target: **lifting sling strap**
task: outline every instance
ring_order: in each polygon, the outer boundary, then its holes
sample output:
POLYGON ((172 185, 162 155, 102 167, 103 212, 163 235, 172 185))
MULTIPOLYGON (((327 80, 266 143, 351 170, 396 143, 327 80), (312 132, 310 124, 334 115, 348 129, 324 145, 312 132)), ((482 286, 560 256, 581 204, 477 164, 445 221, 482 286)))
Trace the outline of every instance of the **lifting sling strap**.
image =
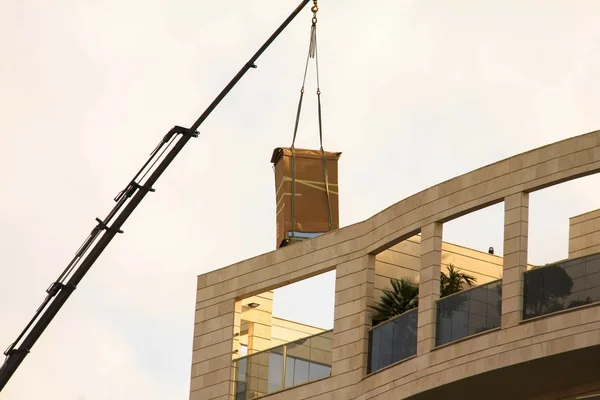
POLYGON ((317 13, 319 9, 317 0, 313 0, 314 6, 310 9, 313 13, 310 37, 310 41, 301 90, 298 104, 291 148, 292 174, 291 186, 292 184, 291 202, 292 224, 291 235, 294 236, 296 228, 295 215, 296 182, 295 153, 295 144, 301 112, 304 94, 309 61, 314 58, 315 62, 317 90, 319 135, 324 180, 327 199, 328 213, 328 224, 330 232, 333 226, 332 219, 330 192, 327 168, 327 160, 323 145, 322 115, 321 96, 319 73, 317 41, 317 13))

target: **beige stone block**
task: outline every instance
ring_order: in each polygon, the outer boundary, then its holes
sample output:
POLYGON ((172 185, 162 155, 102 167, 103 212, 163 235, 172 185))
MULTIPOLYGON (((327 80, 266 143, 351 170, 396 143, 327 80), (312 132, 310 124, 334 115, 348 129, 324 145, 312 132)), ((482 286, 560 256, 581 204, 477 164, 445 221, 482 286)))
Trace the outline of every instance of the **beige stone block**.
POLYGON ((342 360, 337 361, 333 363, 332 369, 333 374, 337 375, 342 374, 349 371, 353 371, 359 368, 366 367, 366 364, 362 364, 365 357, 366 353, 359 353, 349 357, 342 360))
POLYGON ((190 400, 213 400, 218 398, 229 394, 230 386, 231 388, 230 382, 223 382, 213 385, 197 390, 190 392, 190 400))
POLYGON ((233 331, 232 327, 226 327, 206 334, 195 337, 193 341, 193 350, 196 350, 210 346, 223 342, 225 340, 231 340, 233 337, 233 331))
POLYGON ((205 308, 200 309, 195 311, 195 315, 194 322, 197 324, 204 321, 218 317, 220 314, 218 305, 212 305, 212 306, 205 308))
POLYGON ((587 220, 585 220, 579 223, 570 225, 569 234, 569 238, 572 239, 588 234, 600 231, 600 216, 596 216, 596 214, 591 214, 594 218, 587 220))
POLYGON ((502 293, 503 299, 508 299, 513 297, 522 296, 523 296, 523 281, 514 281, 516 282, 508 283, 504 284, 502 288, 502 293))
POLYGON ((334 332, 333 341, 333 348, 335 348, 355 342, 361 340, 368 340, 367 326, 363 325, 345 331, 338 334, 334 332))
POLYGON ((192 391, 201 389, 206 386, 213 385, 228 381, 231 379, 231 366, 226 367, 209 373, 201 376, 196 377, 191 379, 191 383, 190 390, 192 391))
POLYGON ((230 266, 213 271, 207 273, 206 286, 214 285, 233 279, 238 275, 238 271, 234 267, 230 266))
POLYGON ((428 296, 420 297, 418 311, 419 313, 428 312, 433 309, 434 311, 437 307, 437 302, 439 299, 439 295, 430 295, 428 296))
POLYGON ((336 278, 336 293, 358 285, 368 282, 368 276, 367 269, 348 275, 344 276, 345 277, 336 278))
POLYGON ((504 270, 503 277, 503 285, 519 281, 523 279, 523 275, 522 275, 526 268, 517 266, 516 267, 508 268, 504 270))
POLYGON ((417 336, 417 340, 418 342, 430 339, 435 338, 435 324, 431 323, 426 325, 420 326, 418 327, 417 336))
POLYGON ((442 252, 440 251, 432 251, 434 252, 429 252, 421 255, 421 269, 422 269, 429 266, 435 265, 439 265, 441 264, 442 252))
POLYGON ((503 293, 502 306, 502 310, 503 314, 508 313, 515 311, 521 311, 522 309, 523 296, 516 296, 508 298, 504 298, 504 294, 503 293))
POLYGON ((206 300, 215 297, 216 293, 217 293, 217 289, 216 285, 212 285, 210 286, 204 287, 197 290, 197 303, 201 303, 206 300))
POLYGON ((335 297, 335 305, 341 305, 350 301, 358 300, 366 296, 368 284, 365 282, 361 284, 341 291, 336 292, 335 297))
MULTIPOLYGON (((447 199, 446 202, 448 208, 450 209, 457 206, 461 204, 463 199, 462 198, 461 192, 454 192, 444 197, 447 199)), ((473 187, 472 187, 466 190, 473 191, 473 187)), ((428 233, 427 236, 432 236, 432 235, 428 233)))
POLYGON ((198 276, 197 277, 197 289, 203 288, 203 287, 207 286, 208 274, 203 274, 198 276))
POLYGON ((334 330, 337 332, 342 332, 355 327, 363 325, 367 325, 367 317, 365 319, 366 313, 358 313, 342 318, 338 319, 334 321, 334 330))
POLYGON ((573 168, 593 162, 593 149, 588 149, 586 150, 562 156, 558 159, 558 170, 567 170, 573 168))
POLYGON ((580 224, 569 225, 569 240, 573 239, 582 235, 583 234, 584 227, 584 223, 580 223, 580 224))
POLYGON ((443 229, 443 224, 439 223, 432 223, 422 227, 421 232, 421 241, 422 241, 427 238, 435 236, 442 237, 443 229))
POLYGON ((440 279, 441 273, 441 269, 440 265, 429 265, 421 269, 420 274, 420 279, 419 277, 420 282, 427 282, 433 280, 439 281, 440 279))
POLYGON ((362 257, 348 262, 342 263, 337 265, 336 270, 336 277, 339 278, 361 271, 368 268, 368 262, 362 257))
POLYGON ((229 301, 235 301, 236 293, 225 293, 227 294, 218 295, 208 300, 204 300, 200 302, 196 303, 196 308, 197 310, 224 302, 229 301))
POLYGON ((364 298, 363 299, 351 301, 338 306, 336 305, 334 309, 334 320, 340 319, 362 312, 366 311, 367 300, 368 299, 364 298))
POLYGON ((569 251, 576 251, 600 245, 600 231, 597 231, 569 240, 569 251))
POLYGON ((195 323, 194 337, 198 336, 219 330, 229 326, 233 326, 235 317, 234 313, 230 313, 196 324, 195 323))
MULTIPOLYGON (((571 217, 569 220, 571 226, 574 225, 598 218, 600 218, 600 209, 597 209, 592 211, 575 216, 571 217)), ((600 148, 597 149, 600 151, 600 148)))
MULTIPOLYGON (((213 399, 211 400, 231 400, 233 399, 232 396, 228 395, 224 395, 213 399)), ((232 390, 233 388, 233 383, 232 385, 232 390)), ((233 393, 233 390, 232 391, 233 393)))
POLYGON ((506 243, 510 239, 522 236, 526 236, 528 231, 528 222, 516 222, 509 225, 504 225, 504 242, 506 243))
POLYGON ((514 223, 521 222, 528 222, 528 215, 529 217, 528 207, 516 207, 505 212, 504 223, 506 225, 510 225, 514 223))
POLYGON ((227 367, 232 363, 230 354, 224 354, 214 358, 196 363, 192 365, 192 371, 191 376, 195 377, 207 374, 213 371, 219 370, 227 367))
POLYGON ((427 338, 425 339, 417 342, 417 355, 420 356, 428 353, 433 349, 435 345, 435 341, 434 338, 427 338))
POLYGON ((506 272, 509 268, 520 267, 524 268, 528 265, 527 260, 527 252, 523 251, 519 251, 505 255, 503 268, 506 272))
POLYGON ((505 210, 507 211, 517 207, 529 207, 529 197, 528 193, 519 192, 508 196, 505 199, 505 210))
MULTIPOLYGON (((432 279, 426 282, 421 281, 419 285, 419 298, 424 298, 431 295, 439 297, 440 291, 440 283, 439 279, 437 280, 432 279)), ((422 303, 419 301, 419 305, 422 303)))
POLYGON ((558 158, 552 159, 537 165, 533 167, 535 171, 536 178, 539 178, 551 175, 558 172, 559 162, 558 164, 559 159, 558 158))
POLYGON ((521 258, 520 251, 514 251, 516 252, 507 253, 505 252, 503 260, 503 268, 505 274, 509 269, 520 266, 520 260, 521 258))
POLYGON ((434 237, 429 237, 422 240, 421 243, 421 254, 424 254, 435 251, 441 251, 442 245, 442 238, 439 236, 432 236, 434 237))
POLYGON ((192 358, 192 364, 199 363, 203 361, 215 358, 222 355, 227 354, 231 357, 232 349, 232 340, 227 340, 220 343, 203 348, 193 351, 192 358))
POLYGON ((595 246, 580 250, 571 252, 569 252, 569 258, 577 258, 589 255, 600 252, 600 245, 596 246, 595 246))
POLYGON ((366 351, 364 340, 360 340, 355 342, 333 348, 332 353, 332 357, 334 364, 337 362, 364 352, 366 351))
POLYGON ((418 327, 426 326, 427 325, 434 324, 436 319, 436 307, 433 307, 428 310, 421 312, 418 313, 417 324, 418 327))
POLYGON ((524 251, 522 252, 527 252, 528 248, 528 236, 517 236, 509 239, 505 239, 504 244, 504 254, 511 254, 517 252, 524 251))
POLYGON ((375 272, 374 268, 371 268, 367 269, 367 283, 372 285, 374 283, 375 277, 375 272))

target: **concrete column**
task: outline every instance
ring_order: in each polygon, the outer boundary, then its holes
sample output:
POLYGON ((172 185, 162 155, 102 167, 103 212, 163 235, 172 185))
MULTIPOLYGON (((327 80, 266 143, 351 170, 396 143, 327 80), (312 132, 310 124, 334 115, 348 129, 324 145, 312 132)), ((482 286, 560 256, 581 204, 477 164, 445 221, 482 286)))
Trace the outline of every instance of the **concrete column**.
POLYGON ((234 328, 233 339, 232 354, 233 354, 232 358, 236 359, 240 357, 240 347, 241 349, 240 336, 241 327, 242 301, 236 301, 234 308, 234 328))
POLYGON ((230 395, 233 381, 232 355, 236 307, 236 302, 232 299, 198 309, 196 313, 193 346, 190 394, 190 400, 200 400, 221 399, 230 395))
POLYGON ((248 354, 252 354, 270 348, 272 336, 271 332, 272 328, 272 312, 274 291, 268 291, 243 300, 242 305, 241 320, 248 322, 249 326, 248 339, 248 354), (258 304, 257 308, 248 308, 248 304, 258 304))
POLYGON ((422 228, 421 234, 420 255, 421 265, 419 279, 418 329, 417 338, 417 355, 425 354, 431 351, 435 347, 436 325, 436 316, 437 312, 436 303, 440 295, 440 284, 443 223, 434 222, 422 228))
POLYGON ((527 268, 528 230, 528 216, 529 194, 522 192, 505 197, 504 245, 502 301, 502 317, 501 324, 503 329, 517 325, 522 318, 523 302, 523 274, 527 268))
POLYGON ((336 283, 332 362, 332 376, 346 375, 343 379, 346 383, 357 382, 366 375, 368 358, 368 329, 371 325, 371 312, 368 306, 372 304, 373 300, 375 265, 375 255, 368 255, 351 261, 339 264, 336 269, 336 283))

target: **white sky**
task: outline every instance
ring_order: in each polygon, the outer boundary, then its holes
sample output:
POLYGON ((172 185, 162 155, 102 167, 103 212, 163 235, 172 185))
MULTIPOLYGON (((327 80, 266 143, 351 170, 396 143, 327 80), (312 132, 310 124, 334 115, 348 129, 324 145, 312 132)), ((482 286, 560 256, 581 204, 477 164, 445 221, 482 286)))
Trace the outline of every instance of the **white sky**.
MULTIPOLYGON (((0 345, 8 347, 42 300, 46 288, 59 274, 94 225, 94 218, 106 216, 115 194, 123 188, 167 130, 174 125, 189 125, 297 4, 298 0, 231 1, 137 0, 74 1, 4 0, 0 6, 0 230, 0 345)), ((600 128, 600 3, 593 0, 383 1, 321 1, 319 33, 326 149, 343 152, 340 162, 340 207, 342 226, 358 222, 415 192, 462 173, 545 144, 600 128)), ((183 399, 188 397, 196 275, 274 249, 274 181, 269 160, 273 147, 289 145, 312 15, 306 10, 279 38, 201 128, 201 137, 192 141, 123 228, 126 232, 112 243, 29 355, 2 395, 7 400, 183 399)), ((600 207, 595 176, 532 195, 530 262, 541 263, 566 257, 567 217, 600 207)), ((277 292, 277 311, 281 316, 323 326, 332 325, 332 280, 329 276, 307 289, 277 292)), ((502 245, 502 206, 447 224, 444 239, 483 250, 502 245)), ((318 146, 313 89, 308 89, 298 146, 318 146)))

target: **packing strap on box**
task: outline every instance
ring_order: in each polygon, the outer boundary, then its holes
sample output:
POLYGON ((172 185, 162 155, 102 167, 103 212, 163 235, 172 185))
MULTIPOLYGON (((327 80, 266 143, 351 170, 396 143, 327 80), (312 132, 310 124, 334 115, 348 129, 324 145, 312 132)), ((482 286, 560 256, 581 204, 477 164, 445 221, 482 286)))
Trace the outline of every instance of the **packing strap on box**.
POLYGON ((313 0, 314 6, 310 9, 313 13, 310 36, 309 50, 307 57, 296 117, 291 148, 292 169, 292 191, 291 202, 292 224, 292 236, 296 230, 295 215, 296 176, 295 159, 295 145, 300 117, 308 68, 310 59, 315 59, 315 64, 317 89, 316 93, 318 102, 318 124, 319 130, 320 150, 322 157, 323 172, 328 206, 328 218, 329 230, 332 230, 332 218, 329 181, 327 170, 327 162, 323 145, 322 114, 321 97, 318 60, 317 39, 317 13, 319 9, 317 0, 313 0))

